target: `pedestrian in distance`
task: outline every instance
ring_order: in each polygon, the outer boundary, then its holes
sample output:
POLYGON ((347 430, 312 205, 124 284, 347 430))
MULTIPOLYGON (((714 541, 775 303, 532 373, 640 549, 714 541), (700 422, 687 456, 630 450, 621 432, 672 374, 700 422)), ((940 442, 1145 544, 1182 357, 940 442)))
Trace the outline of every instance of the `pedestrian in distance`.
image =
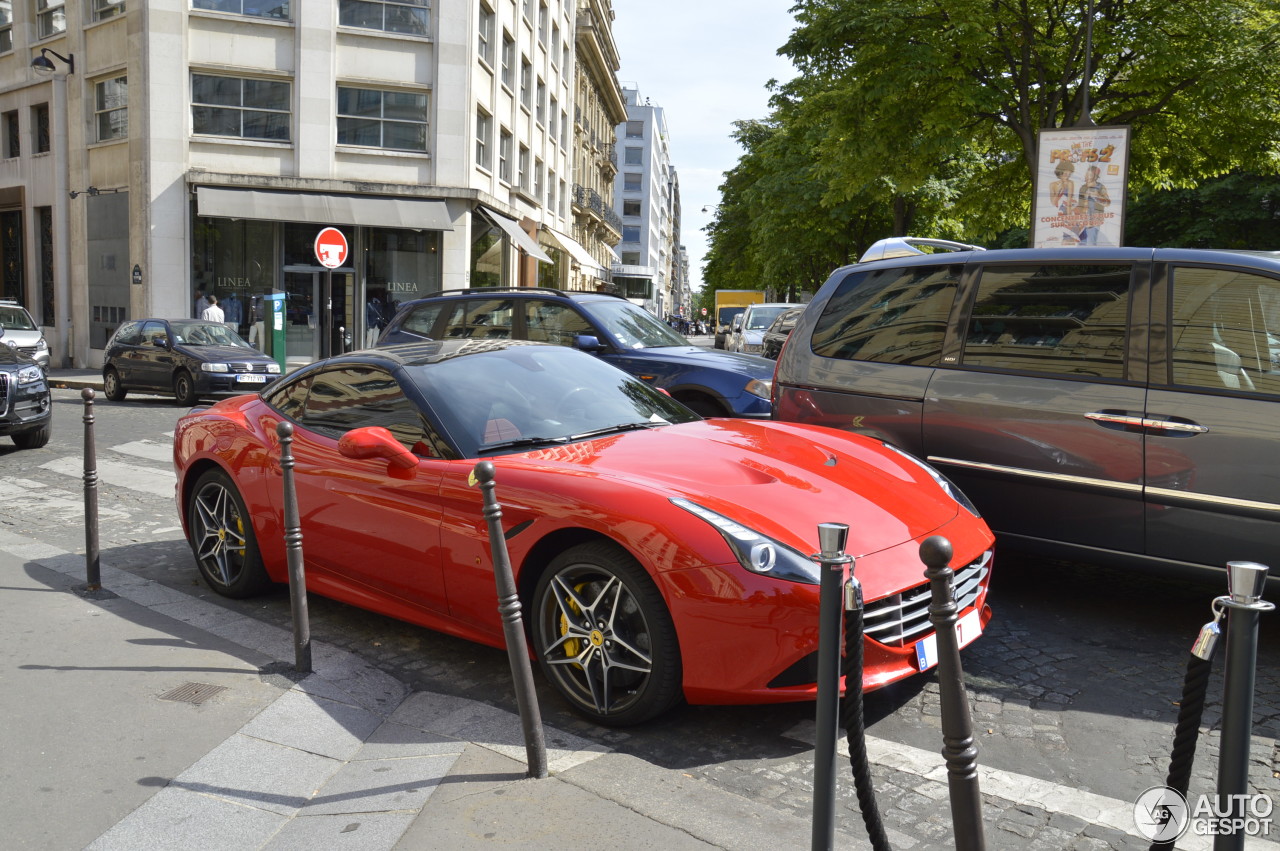
POLYGON ((208 308, 210 303, 208 298, 205 295, 202 289, 197 288, 195 291, 195 297, 194 318, 203 318, 203 311, 208 308))
POLYGON ((211 294, 207 296, 208 302, 208 306, 201 312, 200 319, 207 321, 226 324, 223 310, 218 305, 216 295, 211 294))

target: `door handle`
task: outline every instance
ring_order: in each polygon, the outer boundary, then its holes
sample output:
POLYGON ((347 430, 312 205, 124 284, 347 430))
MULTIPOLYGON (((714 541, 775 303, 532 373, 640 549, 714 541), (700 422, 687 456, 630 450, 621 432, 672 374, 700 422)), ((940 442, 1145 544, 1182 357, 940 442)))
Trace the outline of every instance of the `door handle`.
POLYGON ((1209 428, 1190 421, 1155 417, 1146 417, 1113 411, 1086 412, 1085 417, 1106 426, 1113 425, 1136 428, 1150 431, 1171 432, 1187 436, 1209 432, 1209 428))

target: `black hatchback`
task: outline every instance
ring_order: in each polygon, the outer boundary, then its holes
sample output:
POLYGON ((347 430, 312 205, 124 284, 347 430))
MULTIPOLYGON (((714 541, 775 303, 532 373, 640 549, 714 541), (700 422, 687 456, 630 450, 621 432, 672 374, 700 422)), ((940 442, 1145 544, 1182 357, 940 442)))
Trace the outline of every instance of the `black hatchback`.
POLYGON ((173 394, 180 405, 193 406, 200 397, 237 395, 256 392, 273 383, 281 374, 280 364, 257 350, 224 324, 200 320, 172 320, 152 318, 128 321, 121 325, 108 343, 104 363, 104 393, 112 401, 123 401, 128 391, 173 394))

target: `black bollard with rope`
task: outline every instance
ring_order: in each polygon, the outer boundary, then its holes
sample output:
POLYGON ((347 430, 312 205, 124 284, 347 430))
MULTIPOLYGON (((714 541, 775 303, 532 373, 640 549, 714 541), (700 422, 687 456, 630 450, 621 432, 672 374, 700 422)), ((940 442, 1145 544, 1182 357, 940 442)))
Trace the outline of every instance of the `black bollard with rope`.
POLYGON ((95 393, 93 389, 85 387, 81 392, 84 408, 83 421, 84 425, 83 464, 85 530, 86 540, 86 590, 91 592, 101 590, 98 496, 98 479, 94 430, 95 418, 93 410, 95 393))

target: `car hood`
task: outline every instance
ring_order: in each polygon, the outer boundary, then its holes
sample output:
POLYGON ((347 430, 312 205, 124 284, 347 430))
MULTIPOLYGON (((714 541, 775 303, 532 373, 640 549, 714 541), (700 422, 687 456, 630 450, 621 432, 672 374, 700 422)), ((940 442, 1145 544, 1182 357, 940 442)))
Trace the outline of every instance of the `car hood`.
POLYGON ((758 356, 692 346, 675 346, 623 350, 622 355, 660 359, 666 362, 687 364, 694 367, 719 369, 738 373, 750 379, 772 380, 775 363, 772 361, 758 356))
POLYGON ((806 555, 818 551, 817 523, 844 523, 850 525, 846 552, 858 558, 923 537, 952 521, 962 509, 922 467, 883 447, 879 441, 827 428, 785 423, 716 419, 633 432, 501 458, 502 465, 611 478, 669 496, 686 498, 791 546, 806 555))
POLYGON ((7 344, 8 337, 6 333, 6 337, 0 338, 0 365, 19 365, 21 366, 32 365, 36 363, 34 359, 18 350, 11 347, 7 344))
POLYGON ((175 348, 198 360, 208 362, 267 362, 274 359, 256 350, 233 346, 196 346, 180 345, 175 348))

